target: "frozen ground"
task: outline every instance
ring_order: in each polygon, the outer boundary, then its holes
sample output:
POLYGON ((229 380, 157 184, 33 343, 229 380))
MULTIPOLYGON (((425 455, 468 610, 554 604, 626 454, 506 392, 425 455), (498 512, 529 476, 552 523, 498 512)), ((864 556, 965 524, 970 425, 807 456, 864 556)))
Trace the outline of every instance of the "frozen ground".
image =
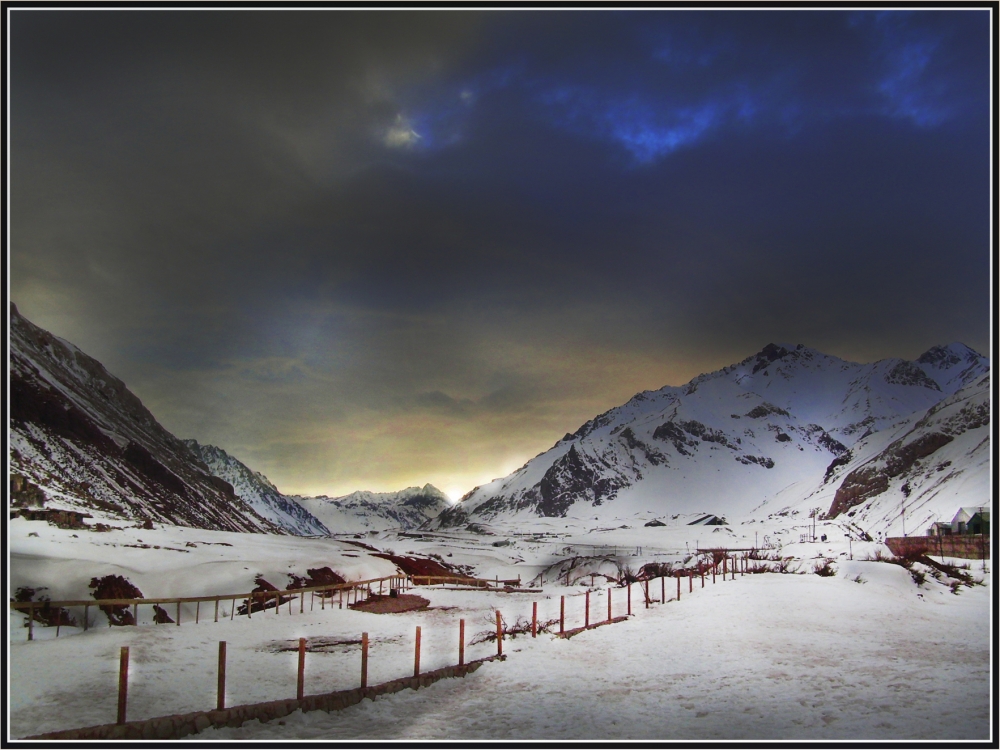
MULTIPOLYGON (((876 549, 875 543, 847 542, 840 528, 826 527, 830 543, 799 543, 804 528, 776 525, 756 532, 784 542, 781 554, 798 558, 794 567, 811 572, 817 554, 833 560, 837 576, 758 574, 683 592, 681 601, 645 610, 637 588, 633 590, 633 619, 566 639, 518 637, 506 643, 507 662, 487 664, 470 676, 369 701, 337 713, 296 713, 278 722, 203 732, 191 740, 388 739, 989 739, 992 583, 975 562, 972 571, 988 585, 951 591, 931 578, 919 588, 902 567, 856 559, 876 549)), ((468 640, 487 627, 493 605, 509 620, 529 616, 536 600, 541 620, 558 617, 559 595, 567 595, 567 628, 582 625, 584 586, 554 586, 548 578, 542 594, 505 594, 419 588, 432 604, 431 610, 384 616, 344 610, 285 611, 195 625, 189 612, 183 626, 95 627, 86 633, 36 628, 38 640, 28 643, 20 616, 10 617, 9 701, 11 737, 114 721, 119 646, 131 646, 130 720, 214 707, 217 642, 228 641, 228 705, 294 696, 296 653, 278 650, 301 636, 329 644, 307 656, 306 693, 336 690, 358 685, 361 631, 371 635, 370 684, 412 673, 414 628, 422 626, 422 671, 457 662, 458 618, 465 618, 468 640)), ((37 522, 11 523, 11 580, 55 586, 73 570, 80 581, 95 573, 105 544, 131 544, 135 535, 161 550, 118 547, 116 568, 151 596, 201 594, 243 589, 255 570, 273 575, 322 563, 357 578, 382 572, 383 562, 341 542, 168 529, 71 534, 37 522), (212 569, 224 572, 222 584, 212 584, 212 569)), ((494 536, 469 534, 419 539, 385 533, 364 538, 371 545, 398 553, 434 553, 486 576, 531 578, 568 556, 579 555, 577 572, 656 560, 682 561, 698 546, 742 546, 753 539, 754 531, 675 526, 593 529, 580 519, 530 529, 492 529, 494 536), (526 531, 550 536, 514 537, 526 531)), ((592 593, 592 622, 606 617, 606 587, 592 593)), ((468 660, 496 652, 494 644, 467 647, 468 660)), ((625 614, 625 590, 613 589, 614 615, 625 614)), ((86 598, 87 591, 57 590, 54 594, 86 598)), ((668 599, 677 590, 668 580, 668 599)))

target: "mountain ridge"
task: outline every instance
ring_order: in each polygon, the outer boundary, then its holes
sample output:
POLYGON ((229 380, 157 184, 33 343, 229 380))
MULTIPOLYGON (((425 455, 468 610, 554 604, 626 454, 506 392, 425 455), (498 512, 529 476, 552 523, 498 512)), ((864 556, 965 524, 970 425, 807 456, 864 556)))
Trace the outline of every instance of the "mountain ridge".
POLYGON ((693 378, 687 384, 639 392, 625 403, 596 416, 512 473, 469 491, 456 506, 445 510, 430 526, 447 527, 502 518, 596 514, 639 515, 651 509, 740 515, 788 486, 826 475, 856 442, 923 413, 990 371, 986 358, 960 343, 932 347, 914 362, 893 357, 866 364, 849 362, 804 346, 771 343, 737 363, 693 378))

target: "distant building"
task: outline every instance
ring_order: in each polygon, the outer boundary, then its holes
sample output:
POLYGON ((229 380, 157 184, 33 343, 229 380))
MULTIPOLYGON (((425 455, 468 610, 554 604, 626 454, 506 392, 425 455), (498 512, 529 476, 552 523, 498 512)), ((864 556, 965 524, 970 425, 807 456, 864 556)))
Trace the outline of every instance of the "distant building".
POLYGON ((961 507, 951 522, 939 521, 933 522, 927 530, 927 536, 976 535, 989 533, 990 508, 986 506, 961 507))
POLYGON ((989 513, 989 508, 985 506, 980 506, 976 507, 961 507, 951 522, 952 534, 979 534, 988 533, 989 513))
POLYGON ((927 531, 927 536, 947 536, 951 535, 952 531, 950 522, 939 522, 933 522, 927 531))
POLYGON ((967 523, 968 534, 983 535, 989 534, 989 527, 990 513, 989 509, 985 509, 979 511, 972 516, 967 523))
POLYGON ((728 525, 725 519, 714 515, 705 515, 689 523, 688 525, 710 525, 715 526, 728 525))

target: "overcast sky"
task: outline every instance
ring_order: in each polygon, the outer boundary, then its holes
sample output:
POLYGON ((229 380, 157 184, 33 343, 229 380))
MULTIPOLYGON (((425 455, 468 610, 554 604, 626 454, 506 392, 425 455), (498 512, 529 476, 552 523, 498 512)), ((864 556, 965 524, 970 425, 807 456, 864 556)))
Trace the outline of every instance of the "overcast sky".
POLYGON ((917 356, 932 345, 960 341, 988 355, 990 304, 989 11, 652 12, 12 11, 10 16, 10 295, 26 318, 88 351, 124 380, 171 432, 223 447, 290 493, 332 494, 432 483, 454 496, 516 468, 591 417, 633 396, 740 360, 772 341, 803 344, 855 361, 917 356))

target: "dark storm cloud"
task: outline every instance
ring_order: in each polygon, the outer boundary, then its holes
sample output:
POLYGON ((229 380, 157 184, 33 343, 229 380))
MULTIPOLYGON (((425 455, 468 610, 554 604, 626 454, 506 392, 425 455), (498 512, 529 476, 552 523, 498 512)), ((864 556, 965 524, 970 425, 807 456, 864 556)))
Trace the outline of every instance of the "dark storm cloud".
POLYGON ((11 16, 11 294, 24 313, 99 356, 135 386, 169 427, 202 439, 240 445, 277 476, 292 455, 310 455, 312 488, 326 475, 358 482, 364 455, 386 455, 388 421, 413 438, 406 449, 441 473, 455 447, 527 456, 623 397, 738 360, 772 340, 801 342, 848 357, 915 356, 931 345, 958 339, 985 350, 988 330, 989 16, 984 12, 416 12, 16 11, 11 16), (354 460, 340 440, 352 429, 362 447, 354 460), (443 454, 431 461, 426 445, 437 441, 443 454))

